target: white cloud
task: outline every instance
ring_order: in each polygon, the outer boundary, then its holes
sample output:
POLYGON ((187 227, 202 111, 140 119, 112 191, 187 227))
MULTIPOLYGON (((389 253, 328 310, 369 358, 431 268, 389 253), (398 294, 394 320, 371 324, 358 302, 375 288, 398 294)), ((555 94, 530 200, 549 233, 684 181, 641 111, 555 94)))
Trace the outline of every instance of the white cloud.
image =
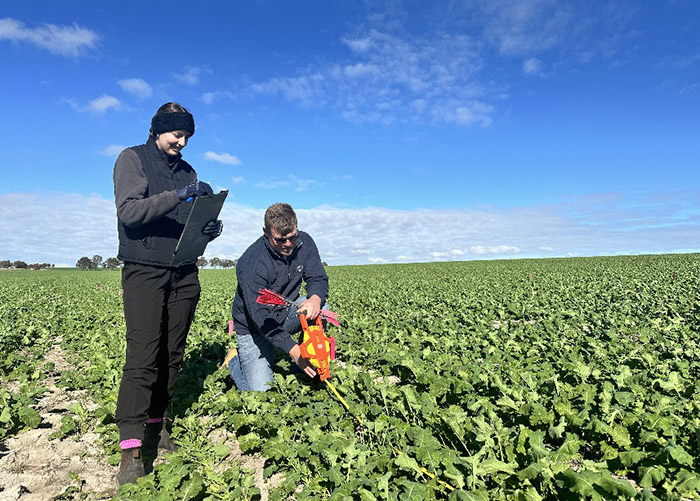
POLYGON ((274 78, 264 82, 254 84, 250 87, 252 92, 261 94, 274 95, 281 94, 285 99, 298 102, 304 106, 323 104, 317 99, 321 99, 323 84, 325 81, 325 77, 319 73, 310 74, 291 78, 274 78))
POLYGON ((290 183, 287 181, 261 181, 254 184, 255 187, 266 189, 273 189, 290 186, 290 183))
POLYGON ((89 101, 87 107, 83 110, 93 112, 99 114, 103 114, 110 109, 121 110, 122 104, 120 100, 112 96, 105 94, 98 98, 89 101))
POLYGON ((96 196, 70 195, 47 196, 34 194, 11 194, 0 194, 0 237, 3 241, 3 254, 7 259, 56 264, 58 266, 73 266, 80 257, 98 254, 104 257, 115 256, 117 251, 116 218, 116 210, 113 201, 96 196))
POLYGON ((242 163, 238 158, 228 153, 216 153, 212 151, 207 151, 204 155, 205 159, 216 162, 229 165, 241 165, 242 163))
POLYGON ((361 77, 366 76, 370 74, 378 74, 380 70, 374 64, 356 63, 358 64, 350 65, 346 66, 344 70, 346 75, 350 77, 361 77))
POLYGON ((641 32, 629 27, 635 10, 623 2, 588 3, 584 2, 563 2, 555 0, 490 0, 486 2, 473 2, 466 8, 482 27, 485 40, 493 45, 504 55, 528 58, 523 68, 524 73, 542 75, 542 68, 533 68, 542 62, 532 57, 538 54, 546 53, 558 59, 557 63, 565 66, 573 64, 588 63, 595 59, 605 59, 615 65, 626 59, 628 54, 639 50, 643 46, 635 42, 641 32))
POLYGON ((490 115, 495 111, 494 107, 480 102, 474 102, 467 106, 461 106, 456 109, 454 114, 454 118, 451 120, 446 115, 445 120, 447 121, 452 121, 458 124, 465 125, 479 124, 486 128, 492 123, 492 119, 490 115))
POLYGON ((351 254, 360 255, 366 255, 370 254, 370 250, 366 249, 364 243, 360 242, 355 242, 351 245, 350 250, 351 254))
POLYGON ((371 37, 370 36, 358 39, 343 38, 341 41, 344 43, 352 50, 359 53, 364 53, 369 51, 374 45, 371 37))
POLYGON ((119 99, 111 95, 103 94, 103 95, 90 101, 85 105, 81 104, 77 99, 65 99, 64 102, 66 102, 75 110, 82 113, 94 113, 100 115, 105 114, 108 110, 112 109, 119 111, 127 109, 119 99))
POLYGON ((429 36, 410 36, 396 34, 387 29, 367 28, 361 36, 341 39, 350 49, 344 61, 304 68, 295 76, 273 78, 252 84, 248 89, 255 94, 279 95, 304 107, 333 107, 346 120, 359 123, 368 122, 388 124, 399 122, 453 123, 464 126, 489 126, 497 109, 491 102, 498 89, 479 83, 478 76, 484 64, 480 54, 479 44, 466 35, 433 34, 429 36))
POLYGON ((520 249, 517 246, 503 245, 488 247, 480 245, 470 247, 470 250, 474 253, 478 255, 495 254, 515 254, 520 253, 520 249))
POLYGON ((235 93, 228 91, 209 91, 203 93, 200 98, 201 101, 208 105, 210 105, 219 100, 223 98, 233 101, 237 101, 237 96, 235 93))
POLYGON ((219 94, 215 92, 206 92, 202 94, 201 99, 204 103, 209 105, 213 103, 219 94))
POLYGON ((179 73, 172 74, 173 78, 180 82, 190 86, 194 86, 200 84, 200 75, 205 72, 208 73, 208 70, 197 67, 189 66, 184 68, 183 72, 179 73))
POLYGON ((138 78, 132 78, 128 79, 122 79, 117 82, 121 87, 124 91, 129 93, 140 99, 145 99, 151 97, 153 93, 153 89, 147 82, 142 79, 138 78))
MULTIPOLYGON (((332 265, 386 262, 412 262, 526 257, 579 256, 699 251, 700 213, 697 209, 698 192, 676 192, 665 197, 648 195, 603 195, 584 197, 556 205, 483 210, 392 210, 379 208, 341 209, 327 206, 296 210, 300 229, 309 232, 317 243, 322 259, 332 265)), ((116 217, 113 200, 96 196, 68 195, 0 194, 0 239, 3 243, 2 259, 72 265, 82 256, 115 256, 117 249, 116 217)), ((225 224, 224 234, 209 245, 205 256, 236 258, 261 234, 264 210, 243 206, 228 200, 220 216, 225 224)))
POLYGON ((100 37, 95 31, 73 24, 72 26, 48 24, 33 28, 26 27, 24 23, 11 18, 2 18, 0 22, 0 40, 9 40, 17 43, 22 42, 29 43, 55 54, 76 58, 88 51, 96 48, 100 37))
POLYGON ((523 0, 516 2, 509 0, 492 0, 483 5, 483 13, 485 17, 485 28, 486 36, 505 54, 525 54, 552 48, 563 39, 571 28, 571 23, 576 19, 571 6, 555 0, 523 0))
POLYGON ((311 186, 318 183, 313 179, 302 179, 292 175, 288 175, 286 180, 271 180, 261 181, 254 184, 255 187, 266 189, 291 188, 298 192, 307 190, 311 186))
POLYGON ((245 179, 241 176, 234 176, 236 177, 232 177, 231 180, 233 184, 240 184, 245 183, 245 179))
POLYGON ((104 156, 117 157, 126 147, 122 145, 109 145, 100 151, 99 154, 104 156))
POLYGON ((531 75, 537 75, 541 74, 543 67, 543 62, 536 58, 529 58, 523 62, 523 73, 531 75))
MULTIPOLYGON (((389 125, 400 123, 454 124, 465 127, 489 127, 501 108, 500 103, 508 97, 508 89, 518 85, 517 74, 502 71, 502 64, 495 61, 492 46, 505 58, 520 58, 524 75, 546 76, 545 68, 555 68, 559 71, 575 71, 580 63, 603 57, 615 64, 642 44, 632 43, 637 36, 629 27, 632 10, 616 2, 600 3, 562 2, 555 0, 481 0, 474 2, 453 2, 448 16, 440 15, 440 27, 415 30, 405 21, 412 15, 402 3, 372 3, 372 11, 361 24, 350 25, 340 41, 346 50, 331 61, 318 58, 291 73, 248 84, 248 95, 278 96, 305 108, 331 109, 344 119, 356 123, 375 123, 389 125)), ((438 17, 434 9, 425 8, 426 15, 438 17)))
POLYGON ((312 179, 302 179, 292 175, 290 177, 292 181, 295 186, 295 191, 305 191, 311 186, 317 183, 317 181, 312 179))

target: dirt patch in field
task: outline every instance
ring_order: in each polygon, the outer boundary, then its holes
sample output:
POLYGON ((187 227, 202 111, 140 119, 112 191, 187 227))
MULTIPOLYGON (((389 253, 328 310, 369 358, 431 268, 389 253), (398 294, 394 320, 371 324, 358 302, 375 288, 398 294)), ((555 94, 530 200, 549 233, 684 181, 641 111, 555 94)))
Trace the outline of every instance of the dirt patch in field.
MULTIPOLYGON (((46 362, 54 362, 54 368, 45 381, 47 391, 38 402, 35 408, 41 415, 42 422, 39 428, 27 431, 0 442, 0 501, 42 501, 54 499, 59 496, 63 499, 109 499, 116 495, 116 477, 119 467, 109 465, 107 454, 99 444, 99 436, 91 430, 77 438, 49 439, 51 435, 60 429, 62 417, 68 414, 71 406, 79 403, 88 410, 93 410, 96 406, 85 391, 68 391, 56 385, 62 373, 72 368, 67 355, 60 347, 58 342, 47 355, 46 362)), ((269 490, 279 486, 283 479, 282 475, 274 475, 266 482, 263 477, 265 458, 243 455, 235 435, 227 430, 218 429, 208 437, 214 442, 224 443, 230 449, 229 458, 240 463, 242 467, 254 472, 256 484, 261 490, 261 501, 267 501, 269 490)), ((3 382, 3 387, 16 392, 19 388, 18 382, 3 382)), ((153 465, 165 461, 164 457, 159 457, 153 465)))
POLYGON ((266 483, 264 479, 264 472, 265 458, 260 456, 252 456, 242 454, 239 443, 236 438, 235 434, 224 428, 219 428, 209 432, 208 439, 213 443, 220 443, 226 445, 229 449, 228 459, 221 462, 222 466, 228 464, 229 460, 233 460, 238 461, 241 467, 254 473, 255 483, 260 490, 261 501, 267 501, 269 498, 269 491, 274 489, 280 485, 284 479, 284 475, 279 473, 271 476, 266 483))
POLYGON ((62 417, 67 414, 69 407, 80 402, 87 409, 93 408, 94 404, 83 391, 66 391, 56 385, 61 373, 71 367, 62 349, 57 344, 47 356, 47 362, 53 362, 56 366, 45 382, 48 390, 38 402, 36 409, 41 414, 42 422, 39 428, 21 433, 0 443, 0 501, 24 500, 50 500, 72 489, 77 497, 83 492, 93 499, 107 499, 115 494, 114 481, 117 468, 108 464, 106 453, 97 444, 98 435, 89 431, 76 440, 70 437, 60 440, 49 440, 50 435, 60 429, 62 417))

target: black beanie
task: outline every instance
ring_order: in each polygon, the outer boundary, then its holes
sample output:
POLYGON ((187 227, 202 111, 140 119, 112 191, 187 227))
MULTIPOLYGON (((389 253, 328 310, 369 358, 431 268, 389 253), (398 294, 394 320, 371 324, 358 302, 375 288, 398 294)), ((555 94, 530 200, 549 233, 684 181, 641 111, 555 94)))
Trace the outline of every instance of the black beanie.
POLYGON ((154 135, 180 130, 185 131, 193 135, 195 131, 195 126, 193 116, 187 112, 170 112, 168 113, 157 113, 152 119, 151 126, 151 130, 154 135))

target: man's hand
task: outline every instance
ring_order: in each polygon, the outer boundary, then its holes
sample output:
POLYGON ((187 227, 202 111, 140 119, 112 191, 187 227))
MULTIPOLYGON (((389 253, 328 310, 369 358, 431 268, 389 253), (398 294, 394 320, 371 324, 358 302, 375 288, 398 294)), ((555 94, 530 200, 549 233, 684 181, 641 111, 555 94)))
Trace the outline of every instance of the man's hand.
POLYGON ((303 301, 299 306, 296 313, 305 313, 307 319, 312 321, 316 319, 320 313, 321 307, 321 298, 314 294, 309 298, 303 301))
POLYGON ((212 220, 206 224, 202 230, 202 233, 209 236, 211 240, 215 239, 222 233, 223 229, 223 222, 220 220, 212 220))
POLYGON ((289 354, 302 371, 308 376, 312 378, 316 376, 316 372, 313 366, 309 361, 309 360, 301 356, 301 352, 299 344, 295 344, 289 352, 289 354))

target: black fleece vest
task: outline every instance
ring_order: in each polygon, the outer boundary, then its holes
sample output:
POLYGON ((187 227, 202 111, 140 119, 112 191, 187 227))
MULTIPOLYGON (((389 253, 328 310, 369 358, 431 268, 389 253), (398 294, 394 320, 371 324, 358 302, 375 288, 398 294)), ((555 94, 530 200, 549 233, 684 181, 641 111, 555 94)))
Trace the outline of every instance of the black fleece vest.
MULTIPOLYGON (((192 207, 183 201, 172 210, 160 218, 136 228, 126 226, 119 221, 119 258, 126 262, 132 262, 169 268, 174 251, 192 207)), ((146 197, 184 187, 196 179, 196 173, 188 163, 181 159, 171 168, 168 163, 167 156, 158 149, 152 138, 146 144, 130 148, 138 154, 148 182, 146 197)))

